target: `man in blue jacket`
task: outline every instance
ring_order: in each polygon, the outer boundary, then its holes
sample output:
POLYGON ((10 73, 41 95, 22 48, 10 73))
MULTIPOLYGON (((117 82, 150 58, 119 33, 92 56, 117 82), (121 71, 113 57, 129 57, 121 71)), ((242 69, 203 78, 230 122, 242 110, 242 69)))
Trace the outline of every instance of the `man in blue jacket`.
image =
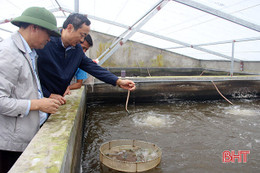
POLYGON ((61 32, 61 38, 52 37, 49 43, 41 50, 37 50, 37 54, 39 55, 38 64, 38 70, 43 92, 45 97, 53 98, 59 100, 61 104, 65 104, 66 100, 63 95, 70 83, 70 82, 78 68, 83 70, 97 78, 109 84, 116 86, 116 85, 124 89, 131 90, 135 90, 135 83, 130 80, 124 80, 120 79, 116 76, 110 72, 103 68, 98 65, 85 55, 79 43, 83 42, 85 37, 87 36, 90 30, 90 22, 86 16, 77 13, 73 13, 63 22, 63 28, 61 32))

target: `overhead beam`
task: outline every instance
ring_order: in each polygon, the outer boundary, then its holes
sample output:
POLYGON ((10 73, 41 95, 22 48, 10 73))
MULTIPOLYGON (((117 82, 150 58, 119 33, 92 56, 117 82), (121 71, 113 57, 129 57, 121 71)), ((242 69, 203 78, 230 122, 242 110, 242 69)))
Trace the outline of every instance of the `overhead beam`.
MULTIPOLYGON (((64 9, 60 7, 59 8, 55 8, 48 10, 53 13, 55 12, 62 11, 62 12, 67 11, 71 13, 73 12, 71 11, 70 11, 67 9, 62 10, 64 9)), ((3 24, 11 22, 14 18, 10 18, 8 19, 0 20, 0 24, 3 24)), ((64 17, 61 18, 67 17, 66 16, 65 14, 64 17)))
MULTIPOLYGON (((230 56, 228 56, 214 51, 203 48, 197 47, 191 47, 191 44, 179 41, 178 40, 167 37, 152 33, 152 32, 145 31, 140 29, 140 30, 136 31, 138 32, 147 35, 151 36, 164 40, 172 42, 183 46, 184 47, 190 47, 194 49, 195 49, 208 53, 221 57, 231 60, 233 58, 230 56)), ((120 27, 125 28, 129 28, 129 26, 119 23, 105 19, 99 18, 95 16, 88 15, 89 18, 92 19, 109 24, 120 27)), ((234 58, 235 61, 241 61, 238 59, 234 58)))
MULTIPOLYGON (((189 47, 190 44, 184 42, 171 38, 155 34, 151 32, 140 30, 139 32, 147 35, 155 37, 161 39, 175 43, 188 47, 189 47)), ((230 56, 225 55, 218 52, 217 52, 207 49, 199 47, 190 47, 197 50, 198 50, 214 55, 225 58, 231 60, 232 60, 232 57, 230 56)), ((241 61, 238 59, 234 58, 235 61, 241 61)))
POLYGON ((214 45, 225 44, 235 42, 240 42, 255 41, 260 40, 260 37, 252 37, 250 38, 245 38, 241 39, 229 40, 214 42, 206 43, 198 44, 186 46, 180 46, 165 48, 163 49, 176 49, 188 47, 195 48, 193 47, 207 46, 214 45))
POLYGON ((55 1, 59 7, 60 11, 62 11, 62 12, 66 18, 66 15, 64 11, 63 12, 62 8, 59 3, 58 0, 55 0, 55 1))
MULTIPOLYGON (((228 56, 214 51, 199 47, 200 46, 192 46, 192 44, 187 43, 179 41, 179 40, 174 39, 159 35, 146 31, 139 29, 139 30, 135 32, 138 32, 147 35, 155 37, 160 39, 169 41, 183 46, 184 47, 190 47, 194 49, 198 50, 214 55, 225 58, 231 60, 233 59, 233 57, 232 56, 228 56)), ((123 24, 112 21, 105 19, 90 15, 86 15, 88 16, 88 18, 103 22, 109 24, 124 28, 128 29, 132 27, 123 24)), ((239 61, 241 60, 235 58, 234 59, 235 61, 239 61)), ((64 10, 70 12, 72 11, 66 10, 64 10)), ((172 1, 176 1, 178 0, 174 0, 172 1)), ((187 0, 182 0, 185 1, 187 0)), ((132 29, 134 29, 133 27, 132 29)))
POLYGON ((0 24, 8 23, 12 21, 13 19, 14 18, 10 18, 8 19, 0 20, 0 24))
POLYGON ((147 22, 160 10, 168 3, 168 0, 161 0, 152 8, 141 18, 137 21, 129 28, 122 34, 125 35, 129 30, 129 33, 124 37, 120 38, 117 40, 115 46, 113 43, 112 45, 114 46, 110 46, 106 51, 107 52, 104 56, 103 54, 98 57, 98 60, 100 60, 98 64, 101 65, 119 48, 120 47, 132 36, 147 22), (136 26, 134 28, 134 25, 138 25, 136 26))
POLYGON ((14 33, 11 31, 6 29, 0 28, 0 30, 11 33, 14 33))
POLYGON ((260 26, 242 19, 229 14, 225 13, 221 11, 207 6, 191 0, 171 0, 188 6, 202 11, 216 16, 224 19, 237 24, 253 30, 260 32, 260 26))
MULTIPOLYGON (((122 46, 123 45, 122 42, 123 44, 122 40, 126 35, 127 34, 130 32, 131 33, 136 32, 136 30, 132 30, 135 26, 135 25, 148 16, 149 13, 154 10, 154 8, 158 6, 159 5, 164 1, 162 0, 161 0, 151 8, 144 14, 146 15, 144 15, 133 24, 131 25, 133 26, 129 26, 126 31, 121 34, 121 35, 117 37, 117 40, 113 42, 114 43, 110 45, 109 48, 106 49, 97 59, 99 60, 108 54, 109 50, 110 51, 114 52, 113 51, 112 49, 115 49, 115 47, 120 41, 122 46)), ((99 64, 102 64, 103 62, 104 61, 100 61, 99 64)), ((117 46, 116 50, 118 48, 117 46)))

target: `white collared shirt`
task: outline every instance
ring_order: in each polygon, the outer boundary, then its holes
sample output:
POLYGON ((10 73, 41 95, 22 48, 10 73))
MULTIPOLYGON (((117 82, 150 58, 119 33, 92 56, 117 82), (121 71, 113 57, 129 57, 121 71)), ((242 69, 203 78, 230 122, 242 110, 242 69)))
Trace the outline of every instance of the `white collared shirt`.
MULTIPOLYGON (((36 51, 34 50, 36 49, 31 49, 28 44, 25 40, 19 32, 19 34, 22 40, 26 51, 30 56, 32 63, 33 69, 37 84, 38 92, 38 99, 39 99, 43 98, 43 94, 41 88, 40 82, 37 74, 35 66, 36 66, 35 59, 37 55, 36 51)), ((40 125, 42 125, 46 120, 48 116, 47 113, 40 111, 39 110, 40 121, 40 125)), ((30 106, 31 106, 31 102, 29 99, 29 102, 26 114, 27 115, 29 114, 30 106)))

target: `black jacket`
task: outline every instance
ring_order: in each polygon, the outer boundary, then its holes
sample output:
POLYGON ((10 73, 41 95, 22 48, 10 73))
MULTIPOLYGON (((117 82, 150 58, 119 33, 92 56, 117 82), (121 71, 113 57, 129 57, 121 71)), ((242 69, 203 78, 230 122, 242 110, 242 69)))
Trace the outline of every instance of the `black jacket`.
POLYGON ((76 46, 66 50, 62 45, 61 38, 57 37, 51 37, 50 43, 49 41, 44 48, 45 49, 37 50, 36 51, 39 57, 37 63, 39 76, 44 96, 49 97, 51 93, 56 94, 63 95, 70 83, 78 68, 83 70, 97 78, 107 83, 111 84, 115 86, 118 79, 118 77, 98 65, 85 55, 80 44, 77 44, 76 46))

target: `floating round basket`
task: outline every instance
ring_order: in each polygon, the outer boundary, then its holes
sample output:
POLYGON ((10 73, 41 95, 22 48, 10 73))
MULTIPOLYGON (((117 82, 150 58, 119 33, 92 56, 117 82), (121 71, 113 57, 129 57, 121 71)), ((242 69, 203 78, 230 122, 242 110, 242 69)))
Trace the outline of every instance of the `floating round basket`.
POLYGON ((100 150, 100 161, 105 165, 110 168, 120 171, 127 172, 139 172, 146 171, 155 167, 160 163, 161 159, 162 153, 160 148, 154 144, 147 142, 136 140, 120 139, 122 140, 113 140, 102 144, 99 150, 100 150))

